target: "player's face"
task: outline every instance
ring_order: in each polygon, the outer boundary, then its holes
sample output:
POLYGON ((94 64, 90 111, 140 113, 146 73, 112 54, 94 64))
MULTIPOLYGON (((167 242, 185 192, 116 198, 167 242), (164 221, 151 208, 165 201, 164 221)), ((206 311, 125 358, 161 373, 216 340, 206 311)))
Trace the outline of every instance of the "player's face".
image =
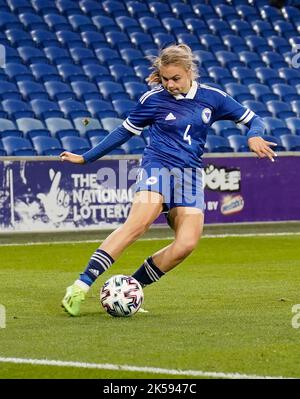
POLYGON ((160 74, 163 86, 169 91, 172 95, 183 94, 187 93, 190 89, 192 83, 191 76, 191 70, 187 71, 183 66, 170 64, 166 66, 161 66, 160 70, 160 74))

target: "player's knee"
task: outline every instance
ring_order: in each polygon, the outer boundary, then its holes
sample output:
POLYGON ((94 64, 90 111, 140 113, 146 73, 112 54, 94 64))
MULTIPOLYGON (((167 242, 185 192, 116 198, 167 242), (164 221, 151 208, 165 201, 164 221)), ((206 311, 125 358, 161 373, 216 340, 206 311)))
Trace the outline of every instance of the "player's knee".
POLYGON ((178 246, 178 250, 180 254, 180 257, 184 258, 191 254, 194 249, 196 248, 198 241, 198 240, 192 238, 180 243, 178 246))
POLYGON ((136 239, 143 235, 148 229, 149 228, 149 224, 144 221, 141 221, 140 223, 132 225, 132 224, 126 226, 127 230, 127 235, 129 235, 132 239, 136 239))

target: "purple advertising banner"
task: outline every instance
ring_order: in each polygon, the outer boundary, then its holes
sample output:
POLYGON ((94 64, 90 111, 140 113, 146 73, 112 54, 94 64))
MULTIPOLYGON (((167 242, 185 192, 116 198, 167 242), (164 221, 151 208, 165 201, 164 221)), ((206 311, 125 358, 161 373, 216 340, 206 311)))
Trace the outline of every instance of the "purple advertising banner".
MULTIPOLYGON (((0 163, 0 231, 51 231, 79 229, 110 229, 116 227, 125 221, 130 210, 139 163, 138 157, 131 159, 104 159, 91 164, 79 165, 47 160, 5 160, 0 163)), ((205 185, 205 223, 222 223, 300 220, 300 156, 278 156, 275 163, 265 159, 261 160, 249 155, 230 157, 224 156, 218 157, 206 156, 204 169, 205 185)), ((160 216, 155 223, 160 224, 165 222, 164 216, 160 216)))

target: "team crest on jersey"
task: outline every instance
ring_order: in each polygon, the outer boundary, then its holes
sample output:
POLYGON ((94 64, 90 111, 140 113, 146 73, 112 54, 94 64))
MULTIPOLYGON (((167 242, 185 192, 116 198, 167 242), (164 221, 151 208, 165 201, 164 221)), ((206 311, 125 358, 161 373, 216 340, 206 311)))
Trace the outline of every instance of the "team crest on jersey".
POLYGON ((208 124, 211 118, 211 110, 208 108, 204 108, 201 115, 202 119, 202 121, 206 124, 208 124))

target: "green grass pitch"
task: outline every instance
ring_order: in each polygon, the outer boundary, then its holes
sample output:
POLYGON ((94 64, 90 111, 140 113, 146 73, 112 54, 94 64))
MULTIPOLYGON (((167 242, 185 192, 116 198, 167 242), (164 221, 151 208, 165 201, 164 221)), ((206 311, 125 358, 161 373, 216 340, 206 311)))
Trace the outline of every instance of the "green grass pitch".
MULTIPOLYGON (((160 368, 243 374, 265 376, 300 377, 300 329, 292 328, 292 306, 300 302, 300 235, 283 236, 204 238, 192 255, 159 282, 146 288, 144 307, 149 313, 139 313, 130 318, 114 318, 105 313, 99 303, 99 290, 104 281, 114 274, 132 274, 145 258, 171 241, 165 240, 138 241, 127 250, 110 270, 100 277, 91 290, 82 308, 82 316, 73 318, 64 313, 60 305, 66 286, 70 285, 84 268, 91 254, 98 247, 95 243, 49 244, 26 246, 0 246, 0 303, 6 307, 6 328, 0 328, 0 358, 41 359, 160 368)), ((0 378, 178 378, 177 376, 120 370, 103 370, 0 362, 0 378)))

